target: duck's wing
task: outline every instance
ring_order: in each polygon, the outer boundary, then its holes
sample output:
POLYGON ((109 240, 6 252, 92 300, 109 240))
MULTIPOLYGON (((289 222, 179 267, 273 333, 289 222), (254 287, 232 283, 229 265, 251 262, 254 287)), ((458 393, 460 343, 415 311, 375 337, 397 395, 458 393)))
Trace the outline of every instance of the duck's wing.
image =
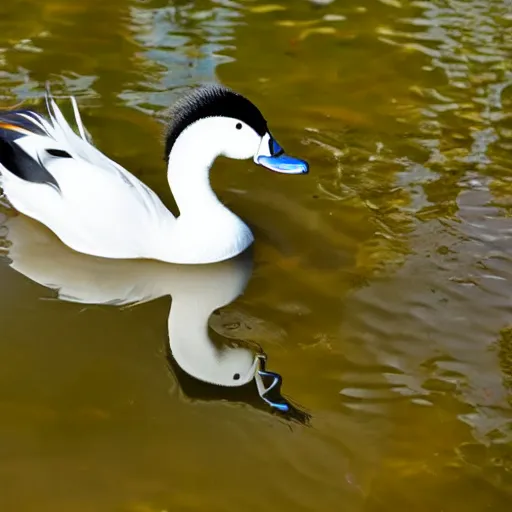
POLYGON ((75 132, 65 118, 47 87, 45 95, 48 119, 31 110, 22 110, 0 111, 0 163, 10 172, 22 179, 30 182, 50 185, 58 190, 60 185, 51 171, 52 162, 64 158, 87 163, 121 181, 132 189, 132 193, 141 201, 148 212, 157 216, 163 213, 162 209, 169 213, 158 197, 143 183, 117 163, 110 159, 94 146, 81 118, 76 99, 71 97, 75 120, 79 134, 75 132))
POLYGON ((0 111, 0 137, 5 141, 11 142, 25 136, 36 135, 47 138, 48 144, 56 143, 64 149, 92 164, 107 171, 116 173, 132 182, 133 178, 125 169, 98 150, 93 144, 90 136, 83 124, 76 100, 73 96, 70 97, 77 126, 80 135, 76 134, 65 118, 47 86, 45 96, 48 120, 36 112, 29 110, 0 111))
POLYGON ((47 86, 46 88, 45 97, 47 109, 50 120, 49 127, 47 125, 47 134, 55 140, 64 143, 78 156, 90 163, 107 171, 115 173, 129 184, 138 185, 144 185, 121 166, 117 163, 110 159, 96 148, 93 144, 90 136, 87 132, 82 121, 76 100, 72 95, 71 100, 75 117, 75 121, 79 130, 80 136, 75 133, 66 120, 47 86))

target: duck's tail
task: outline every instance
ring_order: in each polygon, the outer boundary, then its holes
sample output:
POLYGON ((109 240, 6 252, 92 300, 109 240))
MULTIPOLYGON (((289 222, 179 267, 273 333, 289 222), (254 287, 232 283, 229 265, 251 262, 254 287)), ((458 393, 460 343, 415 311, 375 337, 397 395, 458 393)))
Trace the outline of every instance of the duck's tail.
MULTIPOLYGON (((45 149, 49 156, 70 158, 70 139, 74 137, 81 140, 66 122, 59 119, 59 115, 64 119, 47 88, 46 95, 46 102, 49 116, 49 120, 29 109, 22 109, 0 110, 0 173, 7 171, 21 179, 35 183, 48 184, 58 189, 58 185, 54 178, 44 165, 41 150, 45 149)), ((80 127, 81 133, 85 133, 81 120, 75 110, 75 117, 80 127)))
POLYGON ((58 188, 56 181, 43 164, 44 158, 40 155, 64 158, 71 158, 73 154, 84 156, 92 152, 88 134, 83 124, 75 98, 71 97, 75 120, 79 134, 75 132, 67 122, 46 85, 45 97, 47 112, 47 118, 29 109, 20 109, 0 110, 0 173, 7 171, 26 181, 49 184, 58 188))
POLYGON ((0 139, 11 142, 21 137, 33 134, 40 135, 48 135, 47 129, 45 126, 45 121, 37 114, 29 110, 5 110, 0 112, 0 139))
MULTIPOLYGON (((32 110, 15 108, 0 110, 0 138, 11 141, 27 135, 37 135, 48 136, 57 140, 74 140, 77 136, 64 117, 57 105, 51 93, 48 83, 46 83, 45 98, 48 120, 32 110)), ((83 124, 75 96, 70 98, 76 125, 81 139, 91 144, 91 136, 83 124)))

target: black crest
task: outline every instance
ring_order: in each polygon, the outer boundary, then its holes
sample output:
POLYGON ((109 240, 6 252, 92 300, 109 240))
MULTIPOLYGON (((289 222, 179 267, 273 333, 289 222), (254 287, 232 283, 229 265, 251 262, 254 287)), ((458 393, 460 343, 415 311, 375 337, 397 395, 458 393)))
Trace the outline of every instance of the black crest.
POLYGON ((174 144, 183 130, 196 121, 204 118, 217 116, 230 117, 241 120, 251 127, 259 134, 263 136, 267 130, 267 122, 257 107, 245 97, 223 86, 217 85, 210 85, 197 88, 189 94, 177 101, 168 112, 170 119, 166 135, 165 158, 167 160, 174 144))

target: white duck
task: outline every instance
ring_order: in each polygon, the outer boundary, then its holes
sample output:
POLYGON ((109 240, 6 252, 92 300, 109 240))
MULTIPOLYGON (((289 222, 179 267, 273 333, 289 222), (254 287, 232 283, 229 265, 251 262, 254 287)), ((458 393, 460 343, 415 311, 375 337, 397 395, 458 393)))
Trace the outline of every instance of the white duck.
POLYGON ((63 245, 53 233, 43 226, 26 217, 20 215, 8 219, 4 224, 8 230, 6 238, 9 242, 8 256, 12 268, 33 281, 57 291, 59 299, 84 304, 126 305, 147 302, 163 296, 173 296, 168 319, 169 350, 180 368, 194 378, 213 385, 225 387, 239 387, 254 381, 261 397, 267 404, 282 411, 289 411, 289 404, 279 395, 280 375, 265 370, 266 355, 260 351, 254 351, 245 346, 217 346, 208 335, 209 319, 214 311, 234 301, 245 290, 252 271, 252 258, 249 250, 229 260, 210 265, 189 266, 171 265, 156 261, 113 260, 94 257, 78 253, 63 245))
POLYGON ((172 263, 191 264, 211 263, 228 259, 244 251, 254 240, 249 227, 218 200, 209 183, 209 171, 216 158, 221 155, 235 159, 253 159, 255 163, 277 172, 292 174, 308 173, 308 163, 286 155, 270 134, 266 120, 256 106, 243 96, 222 86, 213 85, 198 88, 175 104, 171 110, 166 143, 167 175, 180 214, 176 219, 155 193, 134 176, 104 155, 90 143, 81 120, 75 98, 71 98, 79 134, 73 132, 48 90, 46 96, 49 120, 30 110, 0 111, 0 183, 9 202, 15 209, 47 226, 67 245, 76 251, 99 257, 125 259, 154 259, 172 263))

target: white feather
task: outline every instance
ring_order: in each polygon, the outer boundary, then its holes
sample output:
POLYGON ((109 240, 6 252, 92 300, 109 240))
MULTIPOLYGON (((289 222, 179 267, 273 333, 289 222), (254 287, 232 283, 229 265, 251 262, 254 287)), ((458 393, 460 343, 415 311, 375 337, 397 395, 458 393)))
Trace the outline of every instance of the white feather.
POLYGON ((2 168, 3 181, 2 186, 8 199, 16 209, 48 226, 68 245, 77 251, 109 258, 135 258, 148 257, 147 251, 151 249, 151 240, 164 225, 173 223, 175 219, 156 194, 134 176, 104 155, 86 140, 83 125, 77 115, 77 124, 82 127, 82 138, 73 131, 52 97, 48 95, 47 100, 50 122, 36 115, 19 114, 46 132, 46 136, 33 133, 18 138, 15 143, 34 159, 41 162, 58 183, 60 192, 44 184, 28 182, 2 168), (48 155, 46 149, 58 149, 68 152, 73 158, 55 158, 48 155))
MULTIPOLYGON (((226 153, 222 146, 232 141, 231 130, 240 137, 233 121, 221 117, 204 119, 187 128, 176 142, 169 158, 168 178, 180 210, 180 216, 177 220, 152 190, 121 166, 107 157, 90 143, 74 97, 71 102, 80 135, 74 132, 48 90, 46 97, 49 121, 34 112, 18 114, 44 134, 28 132, 14 141, 24 152, 43 165, 58 184, 58 188, 22 179, 0 165, 2 184, 6 197, 17 210, 47 226, 67 245, 78 252, 106 258, 151 258, 173 263, 212 263, 230 258, 246 249, 255 240, 248 227, 219 201, 209 185, 209 170, 217 155, 226 153), (55 157, 47 152, 52 149, 66 151, 72 158, 55 157)), ((260 137, 246 130, 234 150, 248 158, 253 155, 260 143, 260 137)))
POLYGON ((77 103, 75 97, 71 96, 71 100, 76 122, 81 136, 82 138, 90 143, 91 139, 89 135, 86 131, 85 127, 83 124, 77 103))

